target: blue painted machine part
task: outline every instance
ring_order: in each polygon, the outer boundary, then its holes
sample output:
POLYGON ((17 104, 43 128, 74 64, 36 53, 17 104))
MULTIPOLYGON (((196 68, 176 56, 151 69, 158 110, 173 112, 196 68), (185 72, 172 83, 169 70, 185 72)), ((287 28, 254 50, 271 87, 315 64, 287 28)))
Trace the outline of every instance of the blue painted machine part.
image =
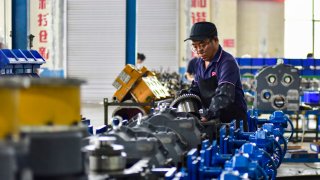
POLYGON ((287 130, 289 130, 291 131, 289 135, 290 136, 285 137, 286 139, 286 141, 288 141, 292 138, 294 129, 293 123, 292 122, 284 112, 280 110, 275 111, 270 115, 269 119, 259 119, 258 116, 258 110, 249 110, 248 113, 248 119, 249 131, 252 132, 256 131, 258 127, 258 125, 261 125, 267 123, 271 123, 274 125, 274 129, 279 129, 280 133, 284 136, 284 132, 287 130))
POLYGON ((271 177, 271 179, 276 179, 277 167, 272 158, 267 152, 262 149, 257 147, 256 144, 252 143, 246 143, 240 148, 240 152, 249 154, 250 159, 254 161, 257 161, 259 165, 263 168, 268 176, 269 177, 271 177))
POLYGON ((264 170, 262 169, 256 161, 253 161, 243 153, 239 153, 232 157, 231 161, 226 162, 225 169, 227 171, 232 168, 232 170, 235 170, 239 172, 239 176, 242 177, 248 176, 249 179, 268 179, 268 177, 264 170))
POLYGON ((173 168, 169 168, 171 169, 165 173, 165 180, 170 180, 174 178, 177 172, 177 168, 175 167, 171 167, 173 168))
POLYGON ((89 126, 91 123, 90 119, 83 118, 81 121, 82 124, 86 126, 89 126))
MULTIPOLYGON (((275 136, 270 133, 272 132, 267 132, 267 131, 260 128, 255 132, 242 132, 241 129, 234 130, 235 128, 235 121, 234 121, 229 125, 229 129, 228 134, 220 133, 220 138, 223 138, 223 140, 220 144, 220 149, 222 150, 222 154, 234 154, 236 149, 238 149, 244 144, 248 142, 250 142, 255 143, 258 147, 263 149, 271 155, 274 159, 275 163, 278 167, 281 163, 285 153, 281 147, 281 145, 276 141, 275 136)), ((226 126, 222 126, 221 129, 226 129, 226 126)), ((223 131, 227 131, 225 130, 220 130, 220 132, 223 131)))
POLYGON ((108 129, 106 125, 104 125, 96 129, 96 135, 99 134, 103 134, 101 133, 107 132, 108 129))
POLYGON ((305 104, 312 105, 319 105, 320 103, 320 95, 319 91, 307 91, 305 92, 304 93, 304 100, 305 104))
POLYGON ((88 133, 92 135, 94 134, 93 131, 93 127, 94 126, 90 125, 88 127, 88 133))
MULTIPOLYGON (((199 155, 197 150, 195 149, 190 150, 187 156, 187 172, 184 168, 178 172, 174 169, 166 174, 166 180, 177 179, 199 180, 214 179, 222 179, 228 177, 232 177, 232 179, 241 179, 245 177, 252 179, 275 179, 276 175, 276 167, 272 159, 268 153, 259 148, 253 143, 247 143, 241 147, 241 150, 234 155, 229 155, 224 161, 223 165, 219 165, 212 163, 208 163, 210 159, 207 154, 209 153, 217 152, 217 145, 215 141, 211 146, 206 140, 202 144, 202 148, 199 155)), ((226 154, 218 154, 218 153, 212 156, 222 156, 226 154)))

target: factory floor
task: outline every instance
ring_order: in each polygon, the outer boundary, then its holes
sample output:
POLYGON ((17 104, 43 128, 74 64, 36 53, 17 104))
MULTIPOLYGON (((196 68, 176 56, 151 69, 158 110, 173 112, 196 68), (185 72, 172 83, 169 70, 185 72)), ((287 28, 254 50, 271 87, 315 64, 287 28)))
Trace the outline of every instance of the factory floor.
POLYGON ((305 179, 303 180, 312 179, 320 179, 320 164, 319 162, 315 163, 310 163, 304 162, 306 163, 282 163, 280 167, 278 168, 277 173, 277 179, 305 179))
MULTIPOLYGON (((294 177, 296 178, 294 179, 320 179, 320 163, 319 154, 316 155, 318 159, 310 158, 306 160, 302 159, 296 159, 296 161, 302 161, 300 162, 283 162, 280 166, 277 171, 277 177, 280 179, 290 179, 294 177), (318 161, 316 162, 310 162, 312 161, 318 161)), ((288 148, 293 147, 297 148, 297 151, 304 150, 305 150, 309 153, 316 153, 310 150, 310 142, 299 142, 295 143, 289 142, 288 144, 288 148)))
MULTIPOLYGON (((97 128, 103 125, 104 125, 104 107, 102 103, 101 104, 95 103, 97 104, 90 103, 92 104, 86 103, 82 103, 81 106, 81 113, 82 117, 84 117, 91 120, 91 124, 92 124, 94 128, 97 128)), ((110 107, 108 112, 109 118, 107 119, 110 119, 112 113, 115 108, 116 107, 110 107)))
MULTIPOLYGON (((294 162, 283 162, 277 171, 277 179, 312 179, 320 179, 320 162, 298 162, 300 163, 294 162)), ((104 108, 103 104, 82 104, 82 108, 81 110, 82 116, 87 118, 91 120, 91 124, 92 124, 94 128, 97 128, 103 125, 104 125, 104 108)), ((303 149, 308 150, 306 151, 311 152, 310 149, 310 143, 305 142, 301 143, 302 142, 298 142, 296 143, 289 143, 288 146, 300 146, 302 150, 303 149)), ((108 109, 108 120, 112 119, 111 118, 112 113, 115 109, 116 107, 111 105, 108 109)))

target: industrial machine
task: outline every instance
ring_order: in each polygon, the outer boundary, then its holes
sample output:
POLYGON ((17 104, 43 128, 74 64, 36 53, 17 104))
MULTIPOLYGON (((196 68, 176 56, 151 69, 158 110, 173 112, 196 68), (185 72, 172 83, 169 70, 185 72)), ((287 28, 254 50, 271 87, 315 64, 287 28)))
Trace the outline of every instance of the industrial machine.
POLYGON ((19 98, 19 89, 23 87, 29 83, 21 79, 16 78, 2 77, 0 80, 0 96, 1 100, 0 107, 1 105, 0 112, 0 171, 0 175, 1 179, 11 180, 15 180, 24 170, 24 168, 19 168, 16 159, 18 151, 15 147, 20 147, 21 153, 24 145, 21 141, 16 143, 14 140, 19 133, 19 129, 17 125, 18 117, 17 117, 19 98))
POLYGON ((82 151, 83 143, 83 138, 86 131, 80 123, 80 86, 83 82, 82 80, 72 79, 40 78, 14 77, 4 77, 0 79, 5 88, 0 93, 3 103, 1 106, 1 126, 0 131, 1 135, 1 139, 8 139, 2 143, 8 143, 5 148, 1 148, 1 178, 22 180, 27 179, 78 179, 86 177, 84 155, 82 151), (15 87, 14 84, 16 79, 20 82, 20 86, 15 87))
MULTIPOLYGON (((130 167, 134 166, 142 160, 146 161, 144 169, 150 169, 145 172, 141 169, 140 174, 137 178, 148 178, 153 177, 171 179, 181 179, 185 178, 192 179, 225 178, 231 176, 238 178, 248 177, 254 179, 275 179, 278 169, 286 152, 287 141, 284 137, 284 124, 288 124, 289 119, 278 110, 264 123, 257 117, 251 116, 252 122, 255 122, 255 131, 251 132, 243 132, 242 126, 236 127, 235 122, 223 125, 220 130, 216 138, 209 140, 205 134, 205 128, 200 122, 196 113, 199 109, 199 98, 193 95, 186 95, 179 97, 170 104, 166 103, 160 104, 154 108, 153 112, 147 115, 140 114, 128 121, 118 117, 112 118, 112 126, 106 126, 96 129, 96 137, 108 139, 109 146, 114 145, 121 145, 121 151, 126 152, 126 167, 130 167)), ((124 171, 115 171, 120 175, 127 178, 131 177, 137 177, 133 174, 125 174, 124 171)), ((115 172, 105 171, 99 174, 112 174, 115 172)), ((118 151, 117 157, 120 161, 123 157, 118 151)), ((94 166, 90 169, 100 169, 94 166)), ((97 165, 96 159, 93 164, 97 165)), ((104 160, 101 156, 99 159, 104 160)))
POLYGON ((165 101, 150 109, 149 113, 144 114, 140 113, 127 120, 115 115, 108 124, 99 128, 94 128, 88 119, 80 117, 80 86, 84 81, 73 79, 64 79, 22 78, 20 85, 2 85, 0 80, 0 95, 3 101, 0 123, 6 126, 0 126, 0 175, 10 180, 15 179, 21 180, 28 172, 31 179, 142 179, 157 179, 161 178, 172 179, 195 179, 228 178, 239 179, 243 178, 256 179, 275 179, 277 175, 277 169, 281 164, 287 151, 287 144, 293 134, 286 131, 292 127, 292 123, 282 110, 277 109, 270 115, 269 119, 261 119, 256 112, 249 112, 249 132, 243 132, 242 122, 238 128, 235 122, 224 124, 202 124, 199 119, 200 115, 201 101, 198 96, 190 94, 184 94, 169 103, 165 101), (9 143, 8 137, 18 136, 21 143, 9 143))
POLYGON ((276 179, 277 169, 280 165, 287 149, 282 148, 279 143, 279 139, 282 139, 286 148, 287 142, 278 128, 274 128, 272 123, 267 123, 263 125, 263 127, 254 132, 243 132, 243 127, 237 128, 234 120, 232 123, 221 126, 220 133, 219 144, 216 140, 211 143, 207 140, 202 141, 201 150, 193 149, 189 151, 187 157, 186 168, 182 168, 179 170, 176 168, 171 168, 165 175, 166 179, 210 179, 214 178, 225 179, 242 179, 246 178, 253 179, 276 179))
POLYGON ((300 79, 298 69, 290 65, 282 64, 278 64, 274 66, 269 66, 264 68, 260 71, 258 73, 255 77, 256 93, 255 92, 254 107, 257 109, 267 111, 281 110, 294 111, 298 111, 300 102, 300 79))
POLYGON ((19 122, 21 131, 25 137, 29 139, 29 153, 27 154, 34 179, 55 178, 62 178, 81 177, 85 175, 85 170, 83 164, 84 161, 81 149, 83 145, 82 141, 84 129, 80 125, 80 85, 85 82, 77 79, 41 78, 31 78, 29 87, 21 90, 20 92, 19 113, 19 122))
MULTIPOLYGON (((80 124, 80 99, 79 86, 84 82, 73 79, 49 79, 31 79, 27 79, 24 87, 16 90, 20 100, 16 102, 16 113, 19 126, 15 126, 24 135, 22 139, 28 139, 29 144, 11 146, 1 146, 0 157, 6 161, 1 161, 1 166, 5 166, 6 177, 11 178, 23 173, 21 169, 28 170, 32 179, 112 179, 126 179, 130 178, 143 179, 152 179, 165 178, 170 172, 173 178, 178 174, 184 174, 199 179, 235 176, 235 177, 266 178, 274 179, 276 175, 276 168, 280 165, 285 150, 279 144, 276 137, 282 137, 282 133, 279 129, 280 115, 274 115, 271 119, 275 119, 272 125, 265 124, 255 132, 243 132, 241 127, 235 127, 235 123, 227 124, 222 126, 219 139, 210 140, 205 136, 204 127, 200 122, 196 113, 199 103, 198 97, 188 95, 178 98, 170 104, 166 103, 159 104, 152 113, 144 116, 140 114, 128 122, 119 117, 113 117, 111 126, 98 127, 95 134, 87 119, 83 119, 83 124, 87 124, 90 134, 86 133, 86 129, 80 124), (39 109, 32 108, 35 103, 39 109), (67 111, 61 112, 61 107, 67 111), (196 148, 202 146, 201 150, 196 148), (176 171, 171 170, 176 167, 176 171)), ((2 137, 6 137, 6 130, 1 130, 2 137)), ((281 143, 287 143, 284 139, 281 143)))

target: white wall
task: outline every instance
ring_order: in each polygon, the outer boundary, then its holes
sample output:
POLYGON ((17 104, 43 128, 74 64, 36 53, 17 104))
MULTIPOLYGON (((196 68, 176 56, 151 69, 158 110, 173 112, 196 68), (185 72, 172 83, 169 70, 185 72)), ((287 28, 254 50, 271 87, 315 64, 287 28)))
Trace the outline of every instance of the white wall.
MULTIPOLYGON (((211 0, 211 21, 217 25, 219 40, 224 49, 237 57, 240 57, 245 54, 249 54, 253 57, 283 57, 284 53, 284 3, 276 1, 252 0, 211 0), (233 41, 234 45, 230 47, 224 47, 225 40, 229 40, 233 41)), ((185 2, 180 0, 180 7, 185 8, 185 2)), ((185 29, 181 28, 179 32, 184 34, 185 29)), ((180 53, 180 60, 184 57, 182 53, 180 53)), ((183 13, 185 10, 181 10, 183 13)))
POLYGON ((7 48, 11 48, 11 39, 10 35, 11 27, 11 0, 0 0, 0 43, 4 43, 6 49, 7 48))
MULTIPOLYGON (((285 2, 285 56, 291 58, 306 58, 307 53, 311 53, 313 46, 313 38, 312 33, 313 35, 312 18, 312 0, 306 0, 302 1, 298 0, 291 0, 285 2)), ((314 0, 314 5, 315 9, 314 16, 315 21, 314 36, 314 41, 315 50, 314 54, 316 58, 320 58, 320 0, 314 0)))
POLYGON ((238 6, 237 33, 237 55, 240 56, 247 54, 251 55, 253 57, 283 57, 284 53, 284 2, 265 1, 239 0, 238 1, 238 6))
POLYGON ((212 5, 212 22, 216 24, 218 32, 219 41, 222 47, 223 46, 224 46, 224 40, 232 40, 234 41, 234 45, 233 47, 223 47, 224 49, 230 53, 235 56, 237 55, 237 32, 238 28, 237 21, 237 12, 238 0, 213 0, 212 5))
POLYGON ((5 16, 4 5, 4 1, 2 0, 0 0, 0 43, 3 43, 4 41, 4 20, 5 16))
POLYGON ((67 73, 68 77, 77 77, 87 80, 87 82, 82 88, 82 102, 98 103, 103 102, 103 98, 111 98, 116 90, 112 85, 115 79, 124 67, 125 63, 126 23, 126 0, 90 0, 67 0, 67 73))
POLYGON ((154 70, 158 71, 162 70, 172 72, 178 72, 179 65, 178 54, 178 43, 180 45, 178 27, 179 29, 178 12, 179 14, 178 8, 179 4, 175 1, 171 0, 137 0, 137 4, 136 29, 136 37, 137 51, 145 54, 146 58, 145 62, 143 64, 150 70, 154 70))

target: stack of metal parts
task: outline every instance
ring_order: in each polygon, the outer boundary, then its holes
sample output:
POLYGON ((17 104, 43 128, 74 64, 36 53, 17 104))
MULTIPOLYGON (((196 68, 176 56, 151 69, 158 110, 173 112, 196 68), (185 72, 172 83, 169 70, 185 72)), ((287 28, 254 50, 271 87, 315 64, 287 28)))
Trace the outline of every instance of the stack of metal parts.
POLYGON ((150 101, 165 99, 171 96, 170 95, 167 88, 163 87, 161 83, 158 80, 154 73, 153 73, 143 66, 141 69, 138 69, 134 66, 129 64, 125 66, 125 67, 114 81, 113 86, 118 90, 114 93, 113 100, 118 102, 122 102, 131 96, 136 102, 141 103, 152 102, 150 101))
POLYGON ((120 104, 113 112, 113 116, 117 115, 128 120, 139 113, 145 115, 151 112, 152 104, 156 101, 161 101, 170 98, 171 96, 168 89, 162 85, 153 72, 149 71, 144 65, 141 69, 137 69, 134 65, 129 64, 125 66, 125 67, 117 77, 113 83, 113 86, 117 89, 113 96, 113 104, 120 104))
MULTIPOLYGON (((83 146, 82 141, 85 130, 80 123, 80 86, 84 81, 73 79, 59 79, 19 78, 22 87, 12 92, 12 94, 6 95, 6 98, 2 98, 2 102, 9 101, 0 108, 6 111, 1 114, 1 125, 0 132, 3 136, 8 137, 12 136, 13 151, 5 150, 1 149, 2 154, 7 154, 7 156, 0 155, 8 160, 0 163, 14 163, 14 171, 10 170, 4 171, 7 173, 14 172, 13 177, 18 180, 23 179, 85 179, 87 176, 85 172, 84 159, 82 148, 83 146), (15 133, 10 133, 9 129, 15 133)), ((11 82, 15 79, 10 78, 7 82, 11 82)), ((9 168, 13 166, 9 164, 5 167, 9 168)), ((4 179, 12 179, 11 176, 4 179)), ((7 177, 8 175, 0 177, 7 177)))
POLYGON ((28 50, 12 49, 14 50, 6 49, 0 49, 0 72, 1 70, 0 76, 18 76, 35 77, 39 77, 37 73, 41 65, 45 63, 45 61, 37 51, 33 50, 28 50))
POLYGON ((181 77, 180 74, 176 73, 177 72, 169 73, 171 72, 159 71, 161 72, 156 72, 156 75, 159 80, 162 84, 162 85, 168 89, 169 89, 169 94, 170 92, 171 96, 175 96, 179 90, 180 91, 182 89, 189 89, 190 86, 191 85, 183 82, 181 77))

